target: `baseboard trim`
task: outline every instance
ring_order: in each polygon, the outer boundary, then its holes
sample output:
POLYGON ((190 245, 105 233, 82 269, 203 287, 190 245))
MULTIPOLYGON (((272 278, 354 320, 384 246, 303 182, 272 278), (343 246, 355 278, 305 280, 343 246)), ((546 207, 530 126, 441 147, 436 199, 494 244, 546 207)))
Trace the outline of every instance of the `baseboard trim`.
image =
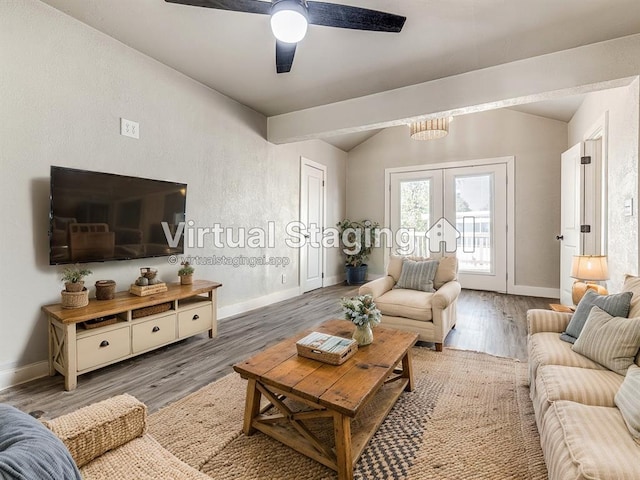
POLYGON ((49 373, 49 368, 48 361, 41 361, 24 366, 11 368, 0 370, 0 390, 1 390, 47 376, 49 373))
POLYGON ((217 314, 218 319, 221 320, 259 308, 296 297, 296 296, 300 295, 299 287, 295 287, 260 297, 254 298, 247 301, 219 308, 217 314))
POLYGON ((559 298, 560 294, 559 288, 552 288, 540 287, 521 285, 513 285, 509 287, 509 294, 518 295, 537 297, 546 298, 551 298, 555 299, 559 298))
POLYGON ((323 287, 327 287, 339 284, 345 282, 345 275, 343 274, 338 274, 340 275, 336 275, 329 277, 325 277, 323 281, 323 287))

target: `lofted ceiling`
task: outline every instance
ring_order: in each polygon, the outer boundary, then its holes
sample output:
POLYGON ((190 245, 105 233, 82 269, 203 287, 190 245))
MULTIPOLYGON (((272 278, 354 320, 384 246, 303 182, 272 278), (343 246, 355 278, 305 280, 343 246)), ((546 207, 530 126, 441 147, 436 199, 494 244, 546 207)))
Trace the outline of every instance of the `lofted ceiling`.
MULTIPOLYGON (((401 34, 357 31, 310 25, 306 37, 299 43, 291 72, 277 75, 275 68, 275 41, 270 30, 268 16, 179 5, 159 0, 41 0, 104 33, 267 116, 272 116, 359 97, 535 56, 633 34, 640 32, 640 0, 358 0, 328 1, 379 10, 406 16, 407 20, 401 34)), ((519 106, 519 110, 568 121, 582 99, 577 97, 562 102, 554 100, 535 106, 519 106)), ((346 150, 373 132, 361 132, 355 136, 331 137, 346 150)))

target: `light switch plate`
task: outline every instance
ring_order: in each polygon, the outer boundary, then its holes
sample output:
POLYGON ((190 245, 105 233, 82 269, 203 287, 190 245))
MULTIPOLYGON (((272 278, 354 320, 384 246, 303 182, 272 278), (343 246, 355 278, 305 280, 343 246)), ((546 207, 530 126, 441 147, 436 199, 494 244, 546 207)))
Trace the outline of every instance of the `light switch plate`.
POLYGON ((629 198, 624 200, 624 215, 627 216, 633 216, 633 198, 629 198))
POLYGON ((121 135, 137 139, 139 139, 139 123, 134 121, 129 120, 121 117, 120 127, 120 131, 121 135))

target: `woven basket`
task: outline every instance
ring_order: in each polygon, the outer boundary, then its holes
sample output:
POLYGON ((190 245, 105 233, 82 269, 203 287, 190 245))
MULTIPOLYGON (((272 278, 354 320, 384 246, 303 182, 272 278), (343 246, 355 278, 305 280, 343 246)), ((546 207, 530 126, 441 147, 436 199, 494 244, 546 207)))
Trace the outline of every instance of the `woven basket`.
POLYGON ((96 300, 110 300, 114 298, 115 294, 116 282, 112 280, 100 280, 95 283, 96 291, 96 300))
POLYGON ((62 307, 67 309, 78 308, 83 307, 88 305, 89 301, 88 295, 88 291, 85 287, 85 289, 79 292, 68 292, 64 290, 61 291, 61 303, 62 307))
POLYGON ((166 302, 160 304, 142 308, 138 309, 132 311, 132 319, 135 319, 164 312, 170 310, 172 306, 172 302, 166 302))

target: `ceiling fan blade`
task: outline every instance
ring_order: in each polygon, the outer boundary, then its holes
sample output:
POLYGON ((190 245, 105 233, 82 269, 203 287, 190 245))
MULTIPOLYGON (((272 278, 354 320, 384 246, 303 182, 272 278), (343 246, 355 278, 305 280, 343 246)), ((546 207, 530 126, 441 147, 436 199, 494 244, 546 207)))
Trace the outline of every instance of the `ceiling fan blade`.
POLYGON ((388 13, 345 5, 321 2, 308 1, 308 15, 310 24, 351 29, 399 33, 402 30, 406 17, 388 13))
POLYGON ((165 0, 166 2, 191 6, 205 7, 209 8, 225 10, 270 15, 272 6, 271 2, 256 0, 165 0))
POLYGON ((297 44, 293 43, 287 43, 276 40, 276 69, 278 74, 282 73, 286 73, 290 72, 294 58, 295 53, 297 44))

